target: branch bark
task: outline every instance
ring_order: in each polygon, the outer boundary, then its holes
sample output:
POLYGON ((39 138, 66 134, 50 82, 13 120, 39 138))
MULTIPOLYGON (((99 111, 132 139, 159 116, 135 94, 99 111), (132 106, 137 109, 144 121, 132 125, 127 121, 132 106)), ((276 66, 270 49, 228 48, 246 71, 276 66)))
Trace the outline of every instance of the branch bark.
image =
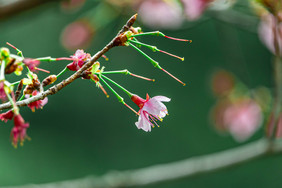
MULTIPOLYGON (((138 14, 136 14, 131 17, 123 27, 112 41, 107 44, 102 50, 97 52, 94 56, 92 56, 90 60, 82 66, 79 70, 69 77, 68 78, 53 86, 47 90, 33 97, 20 101, 16 102, 17 107, 18 106, 25 106, 29 104, 38 100, 42 100, 49 95, 57 94, 56 93, 81 76, 81 75, 85 70, 89 68, 104 54, 112 48, 116 46, 116 41, 121 33, 122 33, 128 30, 134 23, 136 19, 137 15, 138 14)), ((5 103, 0 105, 0 110, 7 109, 11 108, 12 106, 10 102, 5 103)))
POLYGON ((179 179, 212 172, 238 165, 263 156, 280 153, 282 152, 282 141, 270 142, 266 139, 262 139, 237 148, 216 153, 187 159, 180 161, 148 167, 140 169, 123 171, 112 171, 100 177, 94 176, 73 180, 58 182, 36 185, 32 184, 23 186, 1 187, 2 188, 79 188, 111 188, 132 187, 150 185, 179 179))

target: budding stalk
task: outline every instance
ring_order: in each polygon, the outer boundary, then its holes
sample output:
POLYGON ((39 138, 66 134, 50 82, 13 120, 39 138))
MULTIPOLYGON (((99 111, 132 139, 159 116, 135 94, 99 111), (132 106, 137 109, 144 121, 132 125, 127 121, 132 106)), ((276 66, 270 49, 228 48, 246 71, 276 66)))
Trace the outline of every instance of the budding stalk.
POLYGON ((48 85, 52 84, 57 80, 57 76, 55 75, 51 75, 47 77, 42 81, 42 86, 44 87, 48 85))

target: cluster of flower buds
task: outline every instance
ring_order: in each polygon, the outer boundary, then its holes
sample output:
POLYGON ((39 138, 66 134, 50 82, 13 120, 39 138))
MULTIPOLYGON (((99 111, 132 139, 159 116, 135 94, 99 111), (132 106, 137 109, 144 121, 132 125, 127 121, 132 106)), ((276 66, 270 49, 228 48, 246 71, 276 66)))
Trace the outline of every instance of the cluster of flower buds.
MULTIPOLYGON (((57 77, 56 75, 51 75, 45 78, 42 83, 40 81, 36 72, 41 71, 48 73, 50 72, 43 69, 37 68, 40 64, 40 60, 56 61, 59 60, 72 60, 72 58, 59 58, 55 59, 51 57, 34 59, 30 58, 25 58, 20 50, 14 46, 9 43, 6 44, 11 47, 17 51, 17 54, 11 54, 9 49, 4 47, 0 49, 0 63, 1 67, 0 72, 0 99, 4 102, 8 101, 12 104, 12 108, 6 112, 0 114, 0 120, 6 122, 13 119, 14 121, 14 126, 11 132, 12 143, 16 148, 19 141, 22 145, 25 139, 28 138, 26 131, 30 124, 25 122, 20 113, 19 108, 16 103, 18 101, 35 96, 42 92, 44 87, 53 83, 56 81, 57 77), (18 76, 21 76, 26 67, 26 77, 22 78, 17 82, 11 83, 6 79, 5 75, 13 73, 18 76), (13 90, 17 84, 16 92, 13 90), (19 97, 22 93, 22 95, 19 99, 19 97)), ((28 103, 28 106, 34 113, 35 109, 41 108, 47 103, 48 99, 44 98, 33 102, 28 103)))
POLYGON ((263 122, 264 117, 269 115, 271 108, 271 103, 272 103, 270 91, 263 87, 257 88, 250 91, 245 85, 229 72, 222 70, 216 72, 213 76, 212 81, 212 89, 214 94, 217 98, 217 103, 213 108, 211 112, 211 117, 215 126, 216 130, 222 133, 230 133, 236 141, 241 142, 245 141, 253 135, 261 126, 263 122))
MULTIPOLYGON (((9 43, 6 44, 16 50, 17 54, 11 54, 8 48, 1 48, 0 53, 0 98, 4 103, 8 99, 12 107, 11 109, 0 114, 0 119, 5 122, 14 119, 14 127, 11 132, 12 144, 16 147, 19 141, 22 145, 24 141, 28 137, 26 133, 29 123, 26 123, 20 114, 18 105, 20 101, 25 100, 25 103, 33 112, 47 104, 48 100, 44 92, 45 87, 49 86, 56 82, 59 77, 65 73, 72 71, 76 73, 86 64, 92 60, 91 55, 80 48, 74 54, 69 57, 51 58, 53 57, 27 58, 24 57, 22 51, 9 43), (44 78, 42 83, 39 78, 38 71, 44 72, 43 74, 50 73, 49 71, 39 68, 40 62, 53 62, 55 61, 70 61, 61 72, 56 75, 52 74, 44 78), (19 76, 24 75, 17 82, 11 83, 6 80, 5 75, 13 73, 19 76), (26 71, 26 75, 21 73, 26 71)), ((130 72, 127 70, 105 71, 105 67, 101 67, 99 61, 93 62, 93 64, 79 75, 82 79, 89 80, 95 83, 97 87, 101 89, 104 94, 109 98, 108 90, 123 104, 140 117, 136 123, 137 128, 142 129, 147 132, 151 131, 151 127, 159 126, 157 121, 161 121, 169 113, 163 102, 168 102, 171 100, 164 96, 157 96, 150 98, 148 94, 145 100, 137 95, 132 93, 116 82, 108 77, 108 75, 115 74, 120 74, 127 75, 150 81, 156 81, 153 79, 147 78, 130 72), (123 98, 112 86, 116 87, 128 95, 129 99, 138 106, 139 110, 135 111, 131 106, 127 104, 123 98)), ((179 59, 183 61, 185 59, 180 57, 159 49, 155 46, 140 42, 137 38, 140 36, 146 36, 148 35, 159 36, 179 41, 191 42, 191 40, 180 39, 169 37, 158 31, 152 32, 147 32, 143 33, 140 27, 130 27, 128 30, 118 35, 113 42, 113 46, 128 46, 133 48, 143 55, 155 67, 163 71, 185 86, 185 84, 160 66, 158 62, 152 59, 151 57, 139 49, 145 47, 155 52, 161 52, 179 59)), ((108 58, 104 55, 102 55, 107 62, 108 58)))

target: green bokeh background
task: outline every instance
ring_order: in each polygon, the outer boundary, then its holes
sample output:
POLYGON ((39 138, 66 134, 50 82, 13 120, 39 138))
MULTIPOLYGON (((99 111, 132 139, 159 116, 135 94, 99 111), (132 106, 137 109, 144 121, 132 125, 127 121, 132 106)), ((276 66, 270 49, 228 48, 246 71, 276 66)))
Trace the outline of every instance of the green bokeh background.
MULTIPOLYGON (((135 125, 137 118, 134 114, 118 102, 112 93, 109 99, 92 83, 87 80, 77 80, 54 96, 48 97, 49 101, 43 110, 37 110, 34 114, 27 108, 22 108, 21 113, 26 121, 31 122, 27 133, 33 140, 25 142, 24 146, 14 150, 10 142, 10 131, 13 126, 12 122, 1 123, 0 130, 0 186, 34 183, 44 183, 79 178, 92 174, 101 175, 111 170, 123 170, 140 168, 180 160, 191 157, 220 151, 240 145, 228 136, 224 137, 217 134, 209 123, 209 112, 215 101, 210 91, 209 84, 211 73, 219 68, 230 70, 251 88, 261 85, 272 87, 271 70, 271 55, 258 39, 257 35, 211 19, 194 27, 172 31, 163 30, 167 35, 194 40, 190 46, 184 43, 153 37, 142 38, 164 50, 186 57, 184 63, 166 55, 147 52, 160 62, 162 66, 188 84, 184 87, 160 71, 156 69, 143 57, 132 49, 123 47, 113 49, 107 53, 110 61, 101 60, 101 64, 108 70, 114 70, 127 69, 134 73, 148 77, 154 78, 158 81, 153 83, 120 75, 110 76, 115 80, 129 90, 144 97, 148 93, 152 96, 160 95, 169 96, 172 100, 167 105, 170 115, 164 119, 160 128, 154 128, 150 134, 137 129, 135 125)), ((51 3, 4 20, 0 20, 0 43, 3 47, 7 41, 21 49, 26 57, 35 57, 50 56, 55 57, 68 56, 73 53, 65 50, 60 43, 60 33, 64 27, 78 17, 83 11, 88 10, 96 4, 87 3, 82 10, 74 14, 66 14, 60 11, 59 3, 51 3)), ((282 183, 281 173, 282 169, 282 157, 277 155, 256 160, 240 166, 203 175, 148 187, 176 188, 191 187, 279 187, 282 183)), ((87 51, 93 54, 107 43, 127 20, 129 16, 120 16, 120 18, 103 30, 96 33, 95 38, 91 46, 87 51)), ((47 69, 56 74, 65 66, 67 62, 54 62, 52 63, 42 63, 42 67, 47 69)), ((263 130, 259 130, 250 140, 255 140, 263 135, 263 130)), ((123 94, 127 102, 132 106, 135 105, 123 94)), ((46 74, 40 73, 39 78, 44 78, 46 74)), ((144 32, 150 29, 143 27, 144 32)), ((136 25, 142 25, 138 21, 136 25)))

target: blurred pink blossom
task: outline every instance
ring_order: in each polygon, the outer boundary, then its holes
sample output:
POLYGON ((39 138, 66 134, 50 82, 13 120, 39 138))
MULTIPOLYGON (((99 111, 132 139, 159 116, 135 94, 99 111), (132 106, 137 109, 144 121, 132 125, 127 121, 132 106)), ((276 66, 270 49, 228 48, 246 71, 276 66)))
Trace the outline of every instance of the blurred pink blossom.
POLYGON ((62 44, 66 49, 73 50, 80 48, 86 48, 90 43, 94 34, 94 28, 85 20, 80 20, 70 24, 67 26, 66 27, 62 33, 61 38, 61 42, 62 44))
POLYGON ((61 8, 67 12, 69 12, 71 10, 76 10, 80 8, 85 4, 85 0, 65 0, 61 2, 61 8))
POLYGON ((277 29, 276 34, 276 38, 279 46, 280 52, 279 52, 281 57, 282 53, 282 25, 281 21, 277 26, 277 19, 271 14, 264 14, 266 15, 262 16, 261 22, 259 26, 259 36, 262 41, 270 51, 274 54, 275 54, 274 39, 274 31, 275 27, 277 29))
POLYGON ((211 82, 212 86, 213 93, 217 96, 223 96, 227 95, 234 89, 235 83, 235 79, 233 75, 227 71, 223 70, 219 70, 213 74, 211 82))
POLYGON ((281 112, 277 123, 276 139, 277 138, 281 138, 282 136, 282 114, 281 112))
POLYGON ((183 20, 182 15, 182 10, 180 4, 175 1, 155 0, 147 0, 145 1, 141 1, 141 2, 138 6, 138 14, 143 23, 153 28, 176 28, 180 26, 183 20))
POLYGON ((259 105, 254 101, 250 99, 244 99, 234 103, 233 103, 224 111, 223 116, 224 125, 225 125, 227 130, 229 131, 236 141, 241 142, 246 140, 254 134, 255 132, 261 125, 263 117, 261 109, 259 105))
POLYGON ((184 10, 188 20, 195 20, 199 18, 203 13, 205 9, 206 9, 208 5, 212 0, 182 0, 182 2, 184 6, 184 10))

